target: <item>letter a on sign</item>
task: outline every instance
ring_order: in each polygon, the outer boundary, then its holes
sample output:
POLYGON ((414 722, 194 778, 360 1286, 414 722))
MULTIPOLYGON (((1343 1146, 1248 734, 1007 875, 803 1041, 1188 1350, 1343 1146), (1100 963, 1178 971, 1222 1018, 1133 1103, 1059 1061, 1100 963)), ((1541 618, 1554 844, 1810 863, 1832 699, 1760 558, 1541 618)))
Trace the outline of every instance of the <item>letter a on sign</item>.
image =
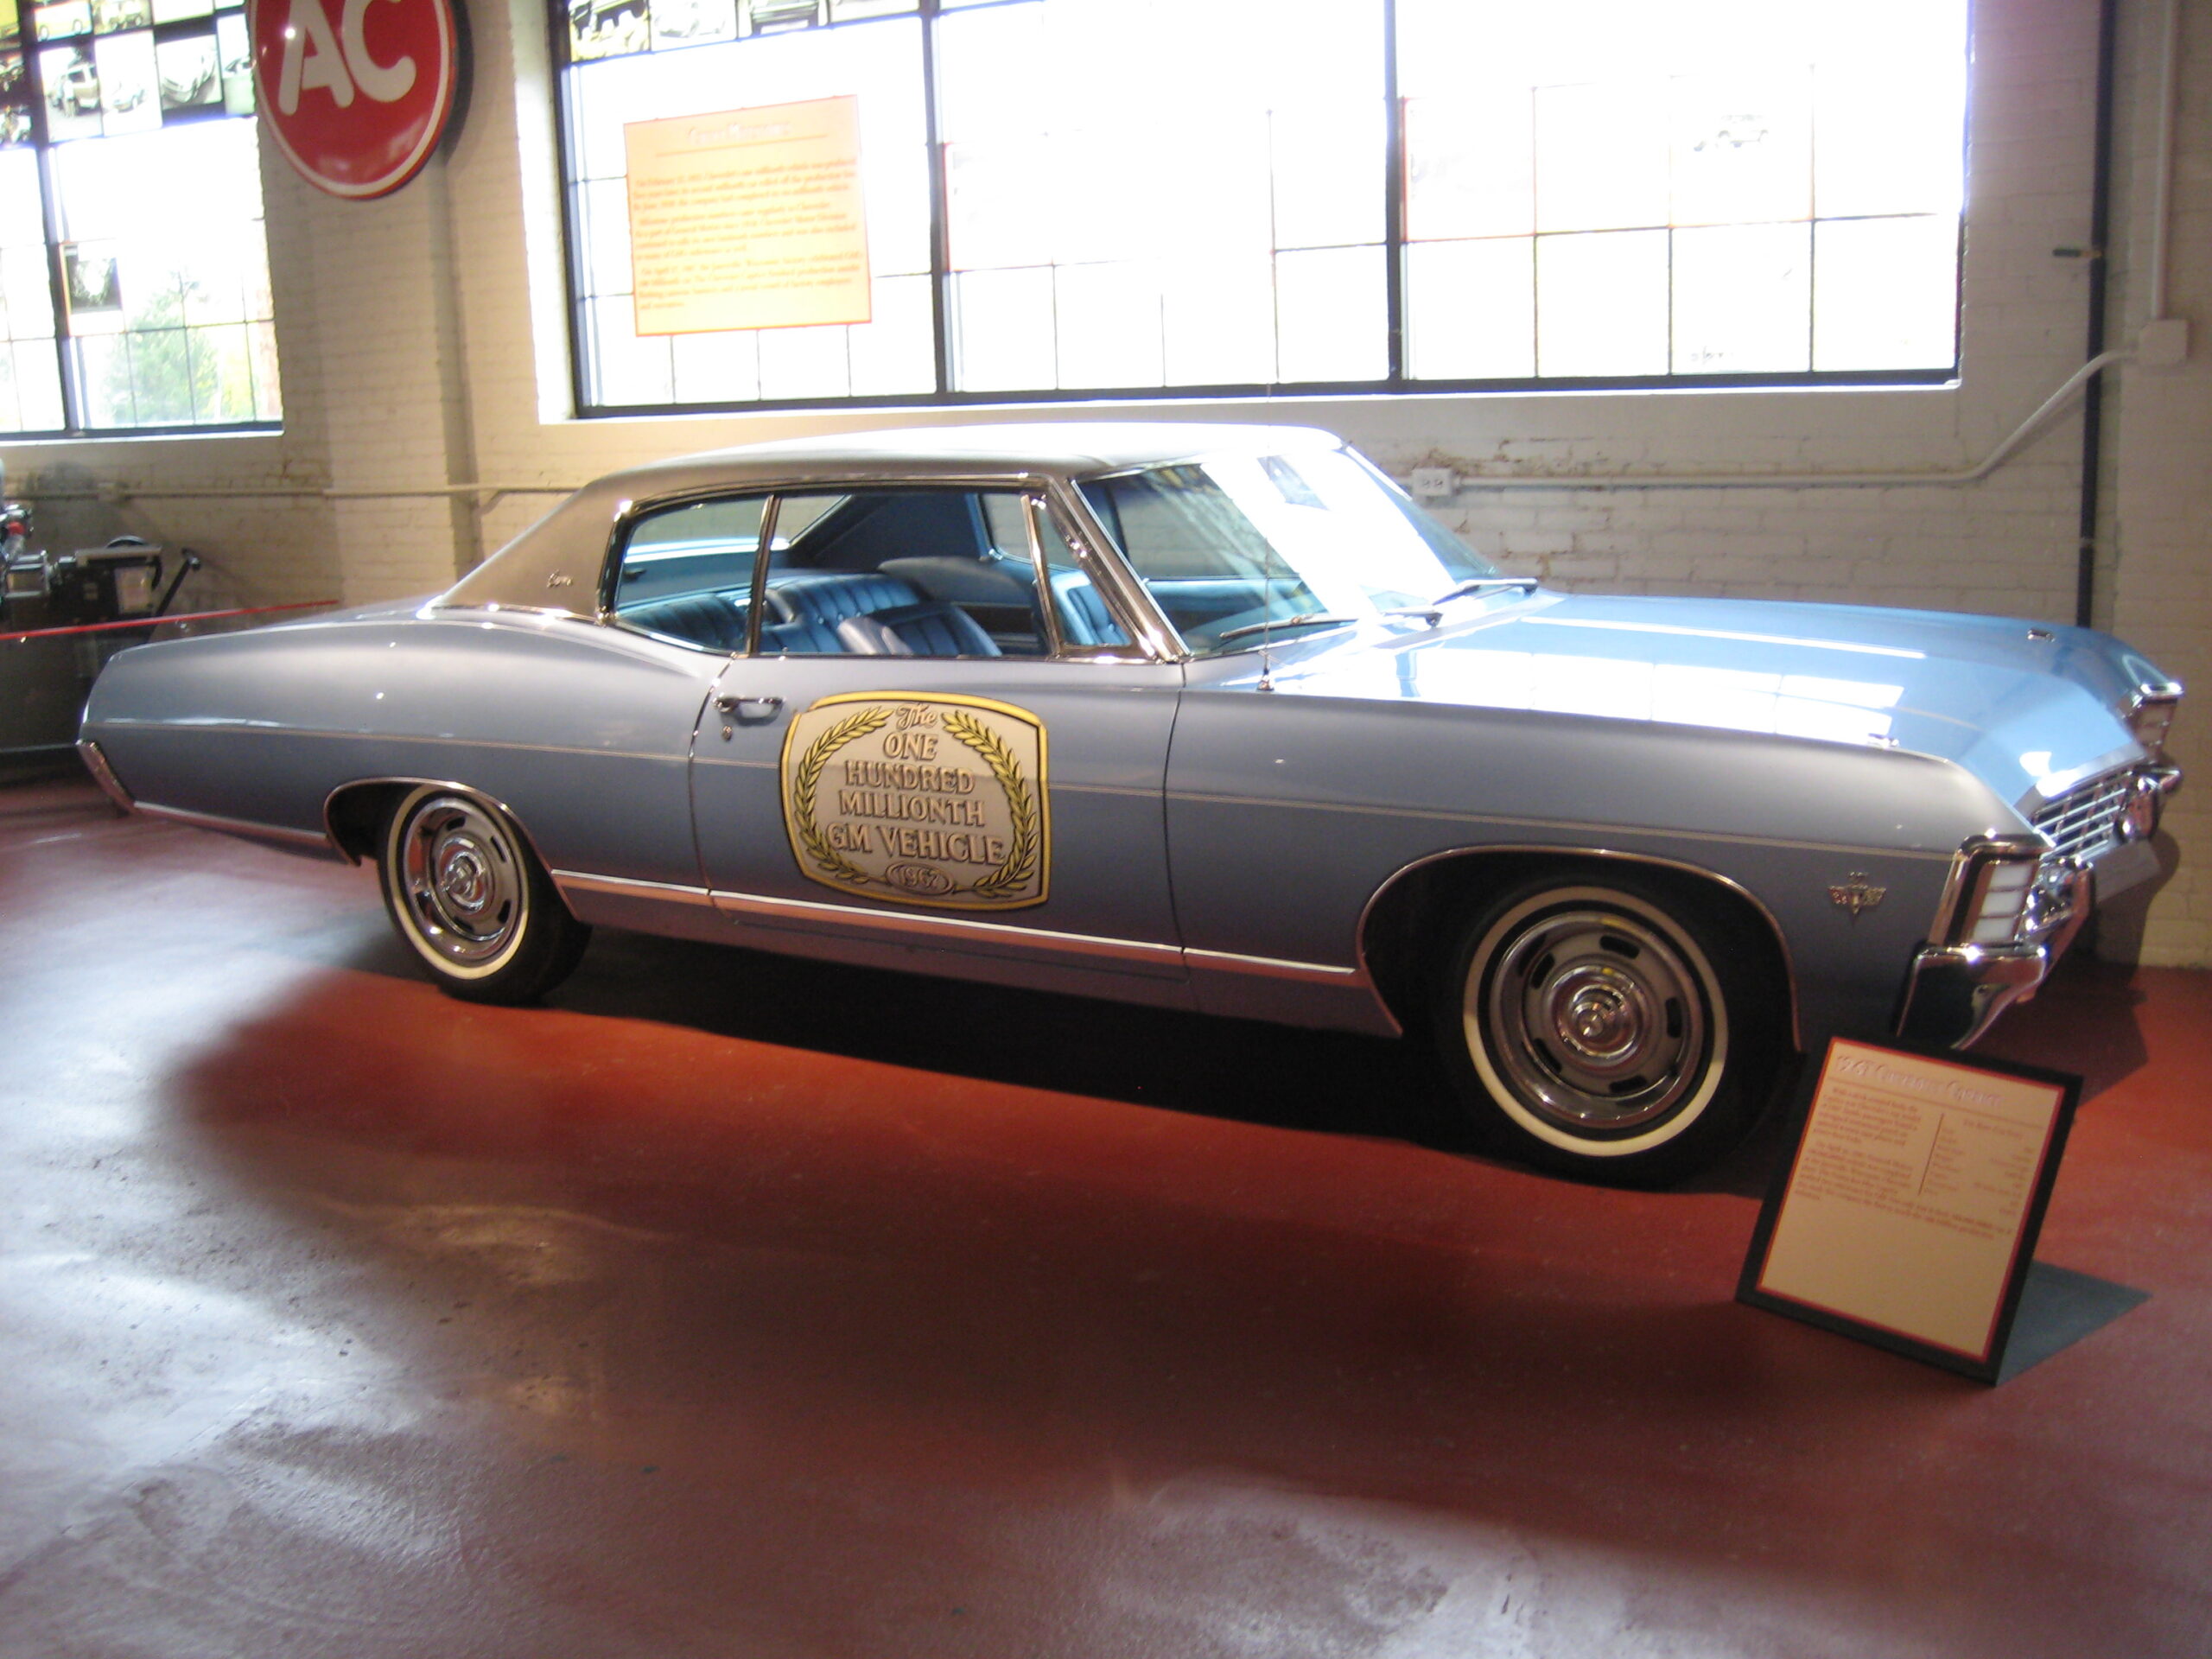
POLYGON ((310 181, 333 194, 359 199, 384 195, 404 185, 426 162, 442 136, 454 101, 460 69, 451 0, 249 0, 257 91, 270 129, 288 160, 310 181))

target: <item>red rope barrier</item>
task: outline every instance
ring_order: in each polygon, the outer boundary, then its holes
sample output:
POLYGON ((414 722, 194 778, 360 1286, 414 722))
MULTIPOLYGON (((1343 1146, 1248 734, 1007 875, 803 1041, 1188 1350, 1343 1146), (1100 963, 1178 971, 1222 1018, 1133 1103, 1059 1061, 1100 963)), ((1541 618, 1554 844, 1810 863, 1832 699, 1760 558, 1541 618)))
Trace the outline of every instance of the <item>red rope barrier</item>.
POLYGON ((0 633, 0 643, 131 629, 150 629, 170 624, 328 607, 339 603, 335 601, 315 601, 270 606, 238 608, 132 619, 93 624, 0 633))

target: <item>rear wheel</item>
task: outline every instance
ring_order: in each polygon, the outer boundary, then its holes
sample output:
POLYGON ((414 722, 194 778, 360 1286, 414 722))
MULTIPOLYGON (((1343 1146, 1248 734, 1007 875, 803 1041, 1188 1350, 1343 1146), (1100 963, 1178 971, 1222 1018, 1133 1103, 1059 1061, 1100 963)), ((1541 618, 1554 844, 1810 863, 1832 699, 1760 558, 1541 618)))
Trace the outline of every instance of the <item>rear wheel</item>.
POLYGON ((396 930, 428 968, 439 988, 464 1001, 512 1005, 531 1001, 568 976, 589 939, 589 929, 574 918, 512 819, 492 804, 462 791, 429 786, 415 789, 397 803, 383 827, 378 866, 384 896, 396 930))
POLYGON ((1446 1069, 1465 1104, 1505 1152, 1539 1165, 1611 1183, 1647 1185, 1678 1179, 1713 1161, 1738 1141, 1764 1104, 1785 1046, 1781 1004, 1758 942, 1732 918, 1630 873, 1607 873, 1602 880, 1557 874, 1522 882, 1478 909, 1461 933, 1440 988, 1436 1033, 1446 1069))

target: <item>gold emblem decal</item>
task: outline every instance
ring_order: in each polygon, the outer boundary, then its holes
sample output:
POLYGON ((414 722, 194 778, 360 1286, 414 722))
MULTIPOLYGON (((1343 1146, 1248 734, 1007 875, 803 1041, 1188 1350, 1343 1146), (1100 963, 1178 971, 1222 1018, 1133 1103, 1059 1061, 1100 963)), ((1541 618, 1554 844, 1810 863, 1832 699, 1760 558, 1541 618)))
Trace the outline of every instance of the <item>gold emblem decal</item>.
POLYGON ((1048 897, 1049 839, 1045 728, 1034 715, 1008 705, 963 696, 892 692, 839 695, 817 701, 791 721, 781 756, 784 811, 794 858, 807 878, 841 891, 878 899, 967 910, 1006 910, 1039 905, 1048 897))
POLYGON ((1833 904, 1846 911, 1854 922, 1860 912, 1878 907, 1886 896, 1886 888, 1870 885, 1866 872, 1853 872, 1846 883, 1829 886, 1827 890, 1833 904))

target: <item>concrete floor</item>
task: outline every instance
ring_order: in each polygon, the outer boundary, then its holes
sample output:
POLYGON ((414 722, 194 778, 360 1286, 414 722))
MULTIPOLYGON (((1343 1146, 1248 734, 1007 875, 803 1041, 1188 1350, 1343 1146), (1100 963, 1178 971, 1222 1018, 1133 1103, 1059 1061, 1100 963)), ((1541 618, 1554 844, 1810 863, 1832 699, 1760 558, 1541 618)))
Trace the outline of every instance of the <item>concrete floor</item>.
POLYGON ((2149 1294, 2141 1306, 1993 1390, 1732 1302, 1771 1136, 1692 1192, 1601 1192, 1433 1149, 1434 1086, 1399 1046, 916 981, 610 933, 550 1009, 470 1009, 418 981, 388 935, 371 876, 108 813, 73 783, 0 789, 0 1653, 14 1656, 2202 1656, 2212 1651, 2212 975, 2079 973, 2005 1022, 1995 1051, 2088 1072, 2090 1084, 2043 1239, 2042 1259, 2149 1294))

